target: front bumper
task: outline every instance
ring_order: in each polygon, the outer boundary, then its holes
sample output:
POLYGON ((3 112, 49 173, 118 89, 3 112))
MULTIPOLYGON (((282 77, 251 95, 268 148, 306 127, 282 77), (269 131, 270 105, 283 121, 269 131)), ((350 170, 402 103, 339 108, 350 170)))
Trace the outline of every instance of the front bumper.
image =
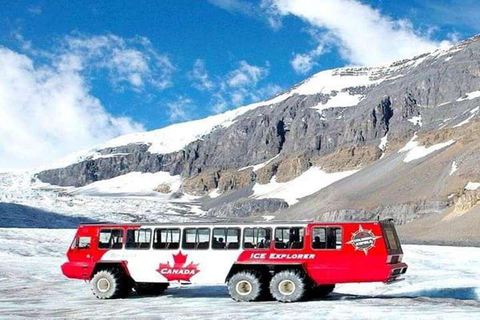
POLYGON ((93 267, 91 264, 83 262, 65 262, 61 267, 62 272, 65 276, 69 278, 76 279, 89 280, 93 267))

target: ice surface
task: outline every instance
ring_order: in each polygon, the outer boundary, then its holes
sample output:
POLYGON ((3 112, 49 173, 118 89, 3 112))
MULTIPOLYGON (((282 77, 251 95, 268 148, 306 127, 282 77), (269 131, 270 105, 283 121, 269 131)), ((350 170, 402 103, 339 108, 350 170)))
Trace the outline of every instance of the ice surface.
MULTIPOLYGON (((43 183, 35 182, 32 175, 28 173, 16 174, 0 174, 0 202, 9 203, 38 208, 57 214, 104 221, 161 221, 165 219, 173 219, 179 221, 186 221, 199 218, 204 215, 194 196, 184 196, 179 199, 173 196, 172 192, 165 194, 151 191, 151 187, 157 187, 156 182, 169 182, 174 191, 178 182, 178 177, 166 175, 161 173, 147 174, 134 173, 103 181, 79 189, 72 187, 58 187, 43 183), (145 188, 140 183, 151 174, 155 183, 145 182, 149 185, 145 188), (106 188, 110 183, 112 187, 118 188, 115 193, 107 192, 106 188), (128 182, 135 182, 131 187, 128 182)), ((28 219, 31 212, 26 208, 22 212, 28 219)))
POLYGON ((480 248, 469 248, 404 245, 404 261, 410 265, 404 281, 389 286, 379 283, 338 285, 333 294, 325 299, 286 304, 271 301, 244 303, 233 302, 224 286, 176 286, 169 288, 163 296, 153 297, 132 296, 126 299, 110 300, 98 300, 90 293, 89 284, 82 281, 66 279, 61 273, 60 266, 65 260, 64 254, 74 235, 75 230, 0 229, 0 319, 21 319, 25 318, 48 319, 191 319, 381 319, 480 319, 480 248))
POLYGON ((282 183, 276 182, 276 178, 275 175, 268 184, 262 184, 256 183, 253 188, 254 193, 251 197, 260 199, 267 198, 276 198, 283 199, 290 205, 297 203, 299 199, 314 193, 326 187, 335 182, 354 174, 357 170, 329 173, 326 172, 317 167, 312 167, 296 178, 290 181, 282 183))

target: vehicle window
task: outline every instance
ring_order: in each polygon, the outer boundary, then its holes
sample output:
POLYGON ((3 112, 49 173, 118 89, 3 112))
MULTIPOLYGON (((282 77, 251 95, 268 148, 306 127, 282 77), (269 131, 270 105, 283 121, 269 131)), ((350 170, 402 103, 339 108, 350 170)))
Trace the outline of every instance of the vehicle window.
POLYGON ((99 235, 98 248, 103 249, 121 249, 123 245, 123 230, 121 229, 101 229, 99 235))
POLYGON ((153 247, 155 249, 178 249, 180 245, 180 229, 176 228, 172 228, 168 229, 164 228, 162 229, 155 229, 153 247))
POLYGON ((389 249, 393 250, 397 250, 399 249, 394 231, 391 229, 385 229, 385 232, 389 248, 389 249))
POLYGON ((280 227, 275 229, 275 249, 302 249, 304 246, 304 227, 280 227))
POLYGON ((269 248, 271 241, 271 228, 245 228, 244 231, 243 248, 248 249, 256 249, 269 248))
POLYGON ((151 229, 129 229, 131 230, 127 230, 127 236, 125 248, 128 249, 149 249, 150 247, 151 235, 151 229))
POLYGON ((239 249, 240 245, 240 228, 214 228, 213 231, 212 245, 212 249, 239 249))
POLYGON ((338 227, 317 227, 313 228, 312 241, 312 249, 341 249, 342 245, 342 229, 338 227))
POLYGON ((186 228, 183 233, 183 237, 182 248, 185 249, 208 249, 210 240, 210 228, 186 228))
POLYGON ((81 236, 82 237, 77 237, 72 244, 72 249, 86 249, 90 248, 91 242, 91 237, 81 236))

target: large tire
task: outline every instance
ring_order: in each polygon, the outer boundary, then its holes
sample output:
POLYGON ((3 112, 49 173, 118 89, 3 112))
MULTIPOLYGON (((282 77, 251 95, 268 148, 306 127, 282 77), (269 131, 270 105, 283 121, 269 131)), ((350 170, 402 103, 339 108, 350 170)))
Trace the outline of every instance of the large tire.
POLYGON ((93 294, 99 299, 109 299, 128 296, 131 290, 131 286, 128 280, 125 276, 121 270, 115 269, 105 269, 97 272, 93 277, 91 281, 91 289, 93 294))
POLYGON ((232 276, 228 282, 228 291, 232 299, 239 302, 249 301, 253 301, 259 299, 262 295, 262 283, 259 274, 255 272, 251 271, 240 271, 232 276))
POLYGON ((310 289, 310 294, 312 298, 323 298, 327 297, 330 293, 332 293, 335 287, 335 285, 317 285, 319 286, 315 286, 310 289))
POLYGON ((135 291, 140 295, 159 295, 163 294, 166 289, 168 288, 169 284, 167 283, 137 283, 135 286, 135 291))
POLYGON ((295 270, 285 270, 278 273, 273 276, 270 282, 270 292, 274 299, 281 302, 295 302, 301 300, 304 296, 306 289, 305 277, 303 272, 295 270))

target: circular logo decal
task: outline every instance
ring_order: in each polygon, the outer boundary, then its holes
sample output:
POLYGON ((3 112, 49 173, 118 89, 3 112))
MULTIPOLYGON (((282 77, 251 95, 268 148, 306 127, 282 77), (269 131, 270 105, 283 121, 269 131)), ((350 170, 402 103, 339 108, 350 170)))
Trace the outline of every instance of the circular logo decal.
POLYGON ((364 252, 366 256, 367 255, 369 250, 375 246, 376 239, 381 238, 381 236, 375 236, 375 234, 370 230, 364 230, 360 224, 359 229, 359 230, 353 233, 352 232, 352 237, 348 244, 352 244, 355 248, 355 250, 360 250, 364 252))

